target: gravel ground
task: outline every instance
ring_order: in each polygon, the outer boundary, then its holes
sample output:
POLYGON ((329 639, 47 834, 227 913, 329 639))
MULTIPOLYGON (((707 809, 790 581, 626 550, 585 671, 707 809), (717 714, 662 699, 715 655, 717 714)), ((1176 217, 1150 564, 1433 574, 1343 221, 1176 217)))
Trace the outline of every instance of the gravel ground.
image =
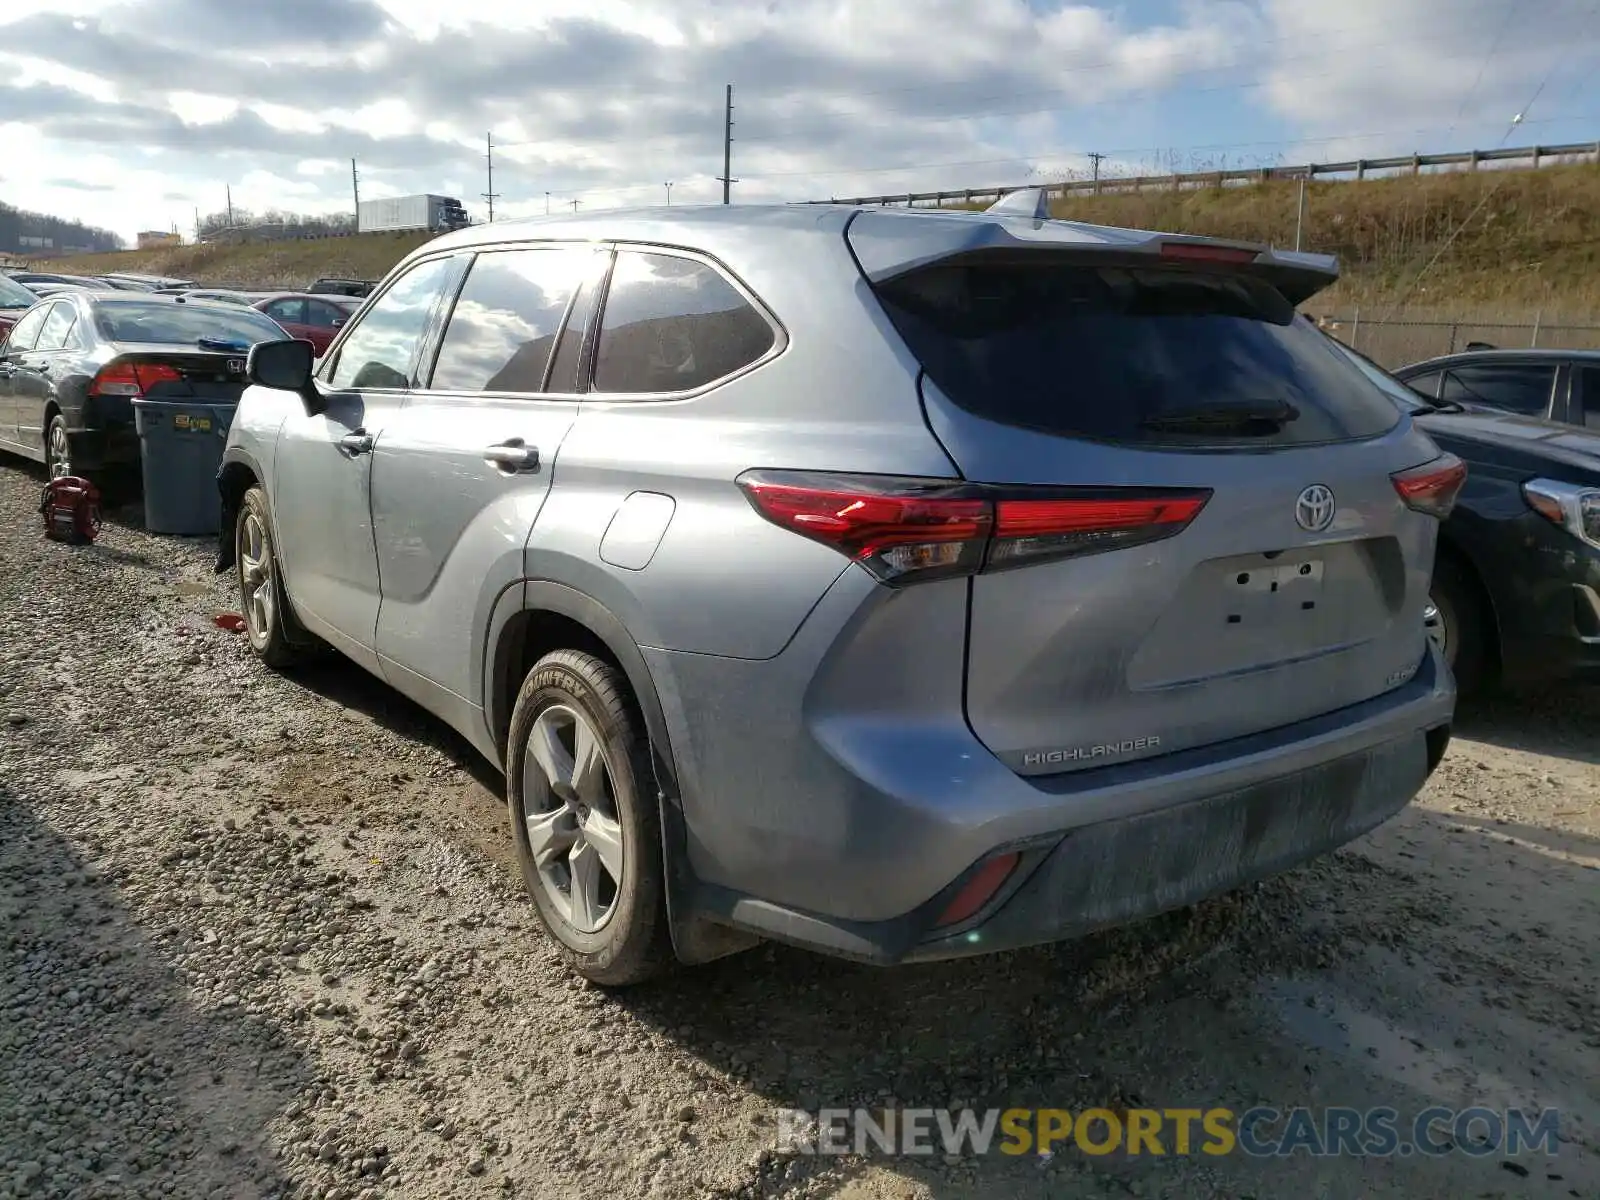
POLYGON ((211 570, 212 542, 148 537, 127 507, 91 548, 46 543, 33 516, 38 473, 0 463, 0 1088, 0 1200, 22 1197, 755 1197, 1018 1200, 1050 1196, 1600 1196, 1595 1134, 1600 1081, 1600 699, 1578 690, 1464 711, 1451 755, 1417 806, 1348 850, 1250 891, 1081 944, 887 973, 768 947, 617 997, 573 981, 548 949, 514 874, 498 780, 451 732, 353 667, 334 662, 286 679, 264 671, 212 618, 235 604, 211 570), (1229 1158, 827 1159, 774 1155, 774 1112, 790 1105, 1189 1106, 1390 1105, 1409 1115, 1432 1104, 1560 1107, 1564 1141, 1556 1158, 1229 1158))

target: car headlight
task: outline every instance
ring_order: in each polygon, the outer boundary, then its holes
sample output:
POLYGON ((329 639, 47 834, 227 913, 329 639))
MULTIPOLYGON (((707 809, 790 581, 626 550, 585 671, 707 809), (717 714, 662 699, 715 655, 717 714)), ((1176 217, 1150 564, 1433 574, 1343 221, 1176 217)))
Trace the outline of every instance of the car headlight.
POLYGON ((1537 479, 1525 483, 1522 489, 1527 502, 1535 511, 1590 545, 1600 549, 1600 488, 1587 487, 1545 479, 1537 479))

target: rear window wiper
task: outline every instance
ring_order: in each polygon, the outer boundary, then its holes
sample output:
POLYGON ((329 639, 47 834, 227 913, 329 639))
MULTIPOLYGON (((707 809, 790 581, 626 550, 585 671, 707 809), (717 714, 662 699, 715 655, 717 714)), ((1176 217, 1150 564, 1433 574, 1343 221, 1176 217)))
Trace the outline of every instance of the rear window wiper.
POLYGON ((1140 427, 1151 431, 1204 433, 1239 432, 1264 434, 1278 431, 1300 416, 1300 410, 1282 400, 1241 402, 1232 404, 1216 404, 1150 416, 1140 421, 1140 427))

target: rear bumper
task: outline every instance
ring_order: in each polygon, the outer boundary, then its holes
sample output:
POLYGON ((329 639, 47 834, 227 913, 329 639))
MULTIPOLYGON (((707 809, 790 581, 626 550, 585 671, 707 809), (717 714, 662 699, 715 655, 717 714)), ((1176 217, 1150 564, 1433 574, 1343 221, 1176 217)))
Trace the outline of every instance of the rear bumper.
POLYGON ((843 957, 881 964, 942 958, 1057 940, 1188 904, 1320 855, 1382 823, 1417 794, 1443 751, 1454 710, 1454 684, 1432 646, 1411 681, 1371 700, 1283 728, 1143 761, 1051 776, 1021 777, 1005 767, 971 734, 960 708, 962 595, 951 595, 947 630, 934 603, 922 605, 916 622, 901 622, 893 604, 881 615, 887 626, 846 641, 849 689, 838 686, 806 645, 810 623, 776 659, 750 662, 645 650, 672 734, 682 786, 684 886, 678 913, 843 957), (936 928, 952 899, 987 860, 1015 850, 1022 860, 990 902, 959 927, 936 928), (862 661, 868 646, 882 648, 883 660, 862 661))
POLYGON ((94 470, 112 466, 138 463, 140 456, 140 444, 134 427, 130 424, 126 426, 117 425, 101 428, 69 430, 68 434, 75 468, 94 470))

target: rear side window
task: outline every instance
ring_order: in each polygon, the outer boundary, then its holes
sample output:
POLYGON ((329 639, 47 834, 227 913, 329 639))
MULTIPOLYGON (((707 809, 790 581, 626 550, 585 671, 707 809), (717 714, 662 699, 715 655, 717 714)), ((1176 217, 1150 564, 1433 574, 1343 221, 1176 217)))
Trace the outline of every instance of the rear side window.
POLYGON ((1423 397, 1431 400, 1437 398, 1441 372, 1434 371, 1411 377, 1404 381, 1406 386, 1423 397))
POLYGON ((35 349, 41 351, 66 349, 77 317, 74 307, 69 303, 59 303, 54 305, 40 332, 35 349))
POLYGON ((623 250, 617 255, 601 322, 594 375, 594 391, 606 393, 641 394, 678 392, 702 387, 756 362, 772 348, 776 336, 771 325, 726 278, 707 264, 678 256, 623 250))
POLYGON ((286 324, 305 324, 306 301, 298 298, 285 298, 271 302, 262 310, 275 321, 286 324))
POLYGON ((568 305, 594 259, 592 249, 531 248, 484 253, 476 256, 452 312, 432 374, 431 387, 435 390, 536 393, 544 390, 545 372, 568 305))
POLYGON ((33 349, 51 306, 44 306, 31 311, 21 318, 11 330, 5 344, 8 352, 20 352, 33 349))
POLYGON ((881 286, 878 293, 895 327, 933 381, 954 403, 983 418, 1056 435, 1132 444, 1293 445, 1377 437, 1399 423, 1399 410, 1273 287, 1240 275, 1182 270, 1010 262, 938 266, 881 286))
POLYGON ((435 304, 457 265, 449 258, 436 258, 414 265, 365 310, 359 321, 347 332, 328 382, 335 388, 403 389, 410 386, 410 377, 420 341, 426 331, 435 304))
POLYGON ((249 345, 285 337, 283 330, 267 317, 250 309, 204 302, 198 304, 118 299, 98 302, 95 308, 96 324, 103 338, 117 342, 170 344, 192 346, 203 338, 249 345))
POLYGON ((1544 416, 1548 410, 1554 385, 1556 371, 1554 365, 1518 364, 1484 364, 1451 369, 1445 376, 1442 399, 1472 405, 1483 405, 1523 415, 1544 416))

